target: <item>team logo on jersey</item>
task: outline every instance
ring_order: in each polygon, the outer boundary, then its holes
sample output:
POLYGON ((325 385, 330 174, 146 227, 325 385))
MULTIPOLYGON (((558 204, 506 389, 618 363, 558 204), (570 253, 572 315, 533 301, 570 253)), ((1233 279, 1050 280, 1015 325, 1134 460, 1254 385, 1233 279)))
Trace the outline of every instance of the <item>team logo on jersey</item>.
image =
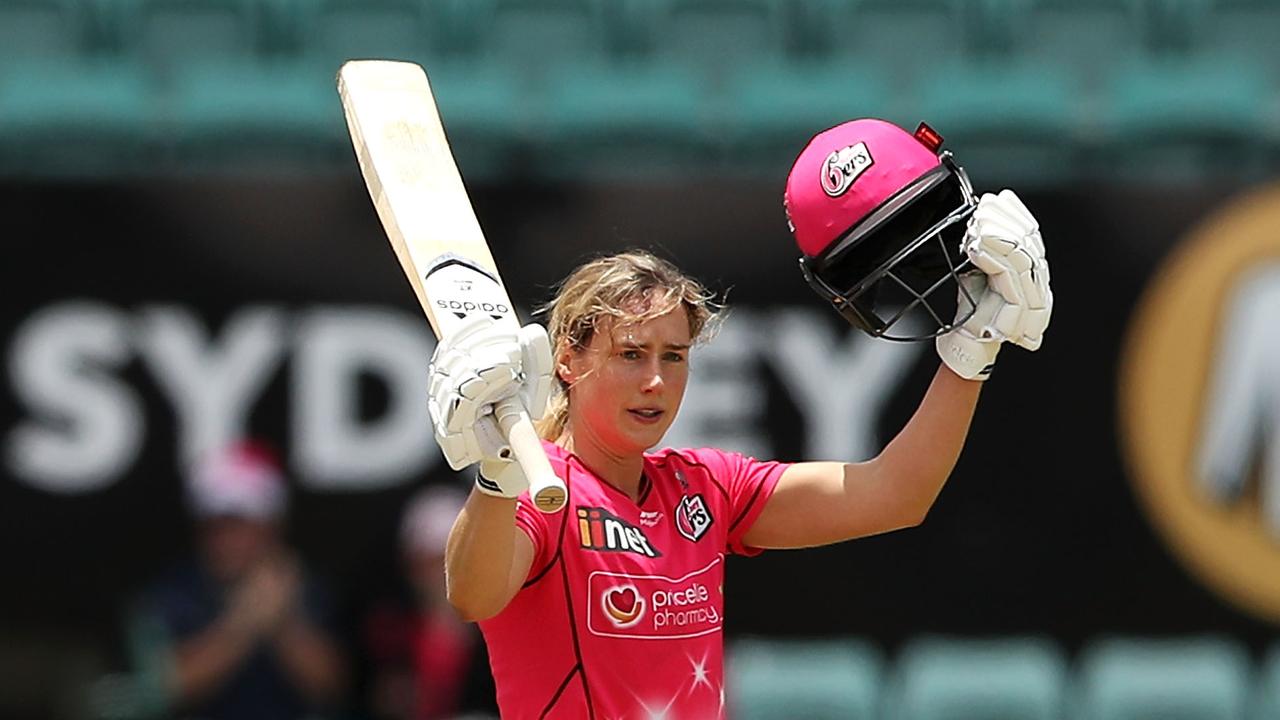
POLYGON ((684 496, 676 509, 675 522, 677 531, 684 537, 692 542, 697 542, 713 524, 713 520, 702 494, 697 494, 692 496, 684 496))
POLYGON ((652 558, 661 557, 662 553, 653 547, 642 529, 620 518, 603 508, 579 506, 577 512, 581 548, 604 552, 630 552, 652 558))
POLYGON ((645 600, 639 593, 634 585, 623 585, 610 588, 602 594, 602 604, 606 615, 614 626, 618 628, 626 628, 635 625, 643 616, 645 609, 645 600))

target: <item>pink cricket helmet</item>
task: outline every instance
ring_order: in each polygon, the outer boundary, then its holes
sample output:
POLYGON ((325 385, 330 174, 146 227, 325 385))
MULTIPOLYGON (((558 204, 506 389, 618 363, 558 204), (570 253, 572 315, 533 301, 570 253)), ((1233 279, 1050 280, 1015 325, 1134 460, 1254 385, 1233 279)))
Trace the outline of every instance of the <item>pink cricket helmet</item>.
POLYGON ((967 261, 961 248, 965 226, 977 203, 966 175, 941 148, 943 138, 923 123, 914 134, 884 120, 867 118, 849 121, 815 135, 798 156, 787 179, 784 201, 788 221, 801 254, 801 269, 810 285, 856 326, 873 335, 895 340, 921 340, 945 333, 972 314, 975 302, 957 278, 967 261), (968 312, 956 313, 958 303, 968 312))

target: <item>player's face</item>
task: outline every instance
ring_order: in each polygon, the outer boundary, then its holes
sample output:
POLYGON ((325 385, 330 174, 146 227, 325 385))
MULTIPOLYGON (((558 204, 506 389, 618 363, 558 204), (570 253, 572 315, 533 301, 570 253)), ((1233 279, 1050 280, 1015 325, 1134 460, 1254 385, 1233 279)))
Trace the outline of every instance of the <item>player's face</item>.
POLYGON ((571 421, 576 443, 589 442, 612 454, 624 456, 641 453, 658 444, 674 420, 687 385, 689 369, 688 363, 691 340, 687 312, 682 307, 638 325, 605 325, 595 334, 585 351, 565 353, 559 368, 562 376, 571 384, 571 421))

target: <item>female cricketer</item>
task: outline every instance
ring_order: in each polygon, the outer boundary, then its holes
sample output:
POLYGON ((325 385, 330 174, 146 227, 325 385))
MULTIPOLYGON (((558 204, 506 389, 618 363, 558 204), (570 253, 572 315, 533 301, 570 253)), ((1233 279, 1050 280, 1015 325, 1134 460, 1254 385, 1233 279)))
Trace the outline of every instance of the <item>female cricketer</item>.
POLYGON ((886 122, 864 118, 815 135, 795 163, 786 188, 787 211, 808 281, 846 317, 871 334, 891 338, 908 308, 938 319, 936 295, 949 294, 952 314, 921 335, 934 339, 943 362, 913 417, 877 457, 863 462, 768 462, 717 449, 655 449, 675 418, 688 382, 691 351, 712 327, 716 308, 703 287, 668 263, 644 252, 630 252, 590 261, 570 274, 547 309, 548 332, 533 324, 514 332, 477 319, 440 344, 433 359, 430 403, 437 439, 453 468, 479 463, 477 483, 449 536, 446 565, 448 599, 462 616, 479 623, 489 650, 503 718, 666 718, 698 720, 724 717, 723 671, 724 567, 726 554, 755 555, 766 549, 820 546, 922 523, 958 458, 978 397, 1003 342, 1037 349, 1052 307, 1038 224, 1012 191, 975 197, 963 172, 927 126, 913 134, 886 122), (545 450, 570 494, 564 510, 547 515, 532 508, 520 466, 502 457, 503 440, 488 408, 514 395, 540 420, 545 450), (883 303, 894 288, 906 292, 906 303, 883 303))

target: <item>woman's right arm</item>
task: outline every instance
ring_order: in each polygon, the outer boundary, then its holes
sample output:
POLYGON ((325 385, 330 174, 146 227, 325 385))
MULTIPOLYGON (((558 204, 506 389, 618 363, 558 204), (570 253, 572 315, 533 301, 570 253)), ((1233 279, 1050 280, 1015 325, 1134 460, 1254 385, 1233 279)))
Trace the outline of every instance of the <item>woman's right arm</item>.
POLYGON ((533 542, 515 523, 516 499, 489 495, 473 490, 452 528, 446 548, 446 579, 448 600, 464 620, 473 622, 491 618, 503 610, 520 589, 527 577, 534 557, 533 542))

